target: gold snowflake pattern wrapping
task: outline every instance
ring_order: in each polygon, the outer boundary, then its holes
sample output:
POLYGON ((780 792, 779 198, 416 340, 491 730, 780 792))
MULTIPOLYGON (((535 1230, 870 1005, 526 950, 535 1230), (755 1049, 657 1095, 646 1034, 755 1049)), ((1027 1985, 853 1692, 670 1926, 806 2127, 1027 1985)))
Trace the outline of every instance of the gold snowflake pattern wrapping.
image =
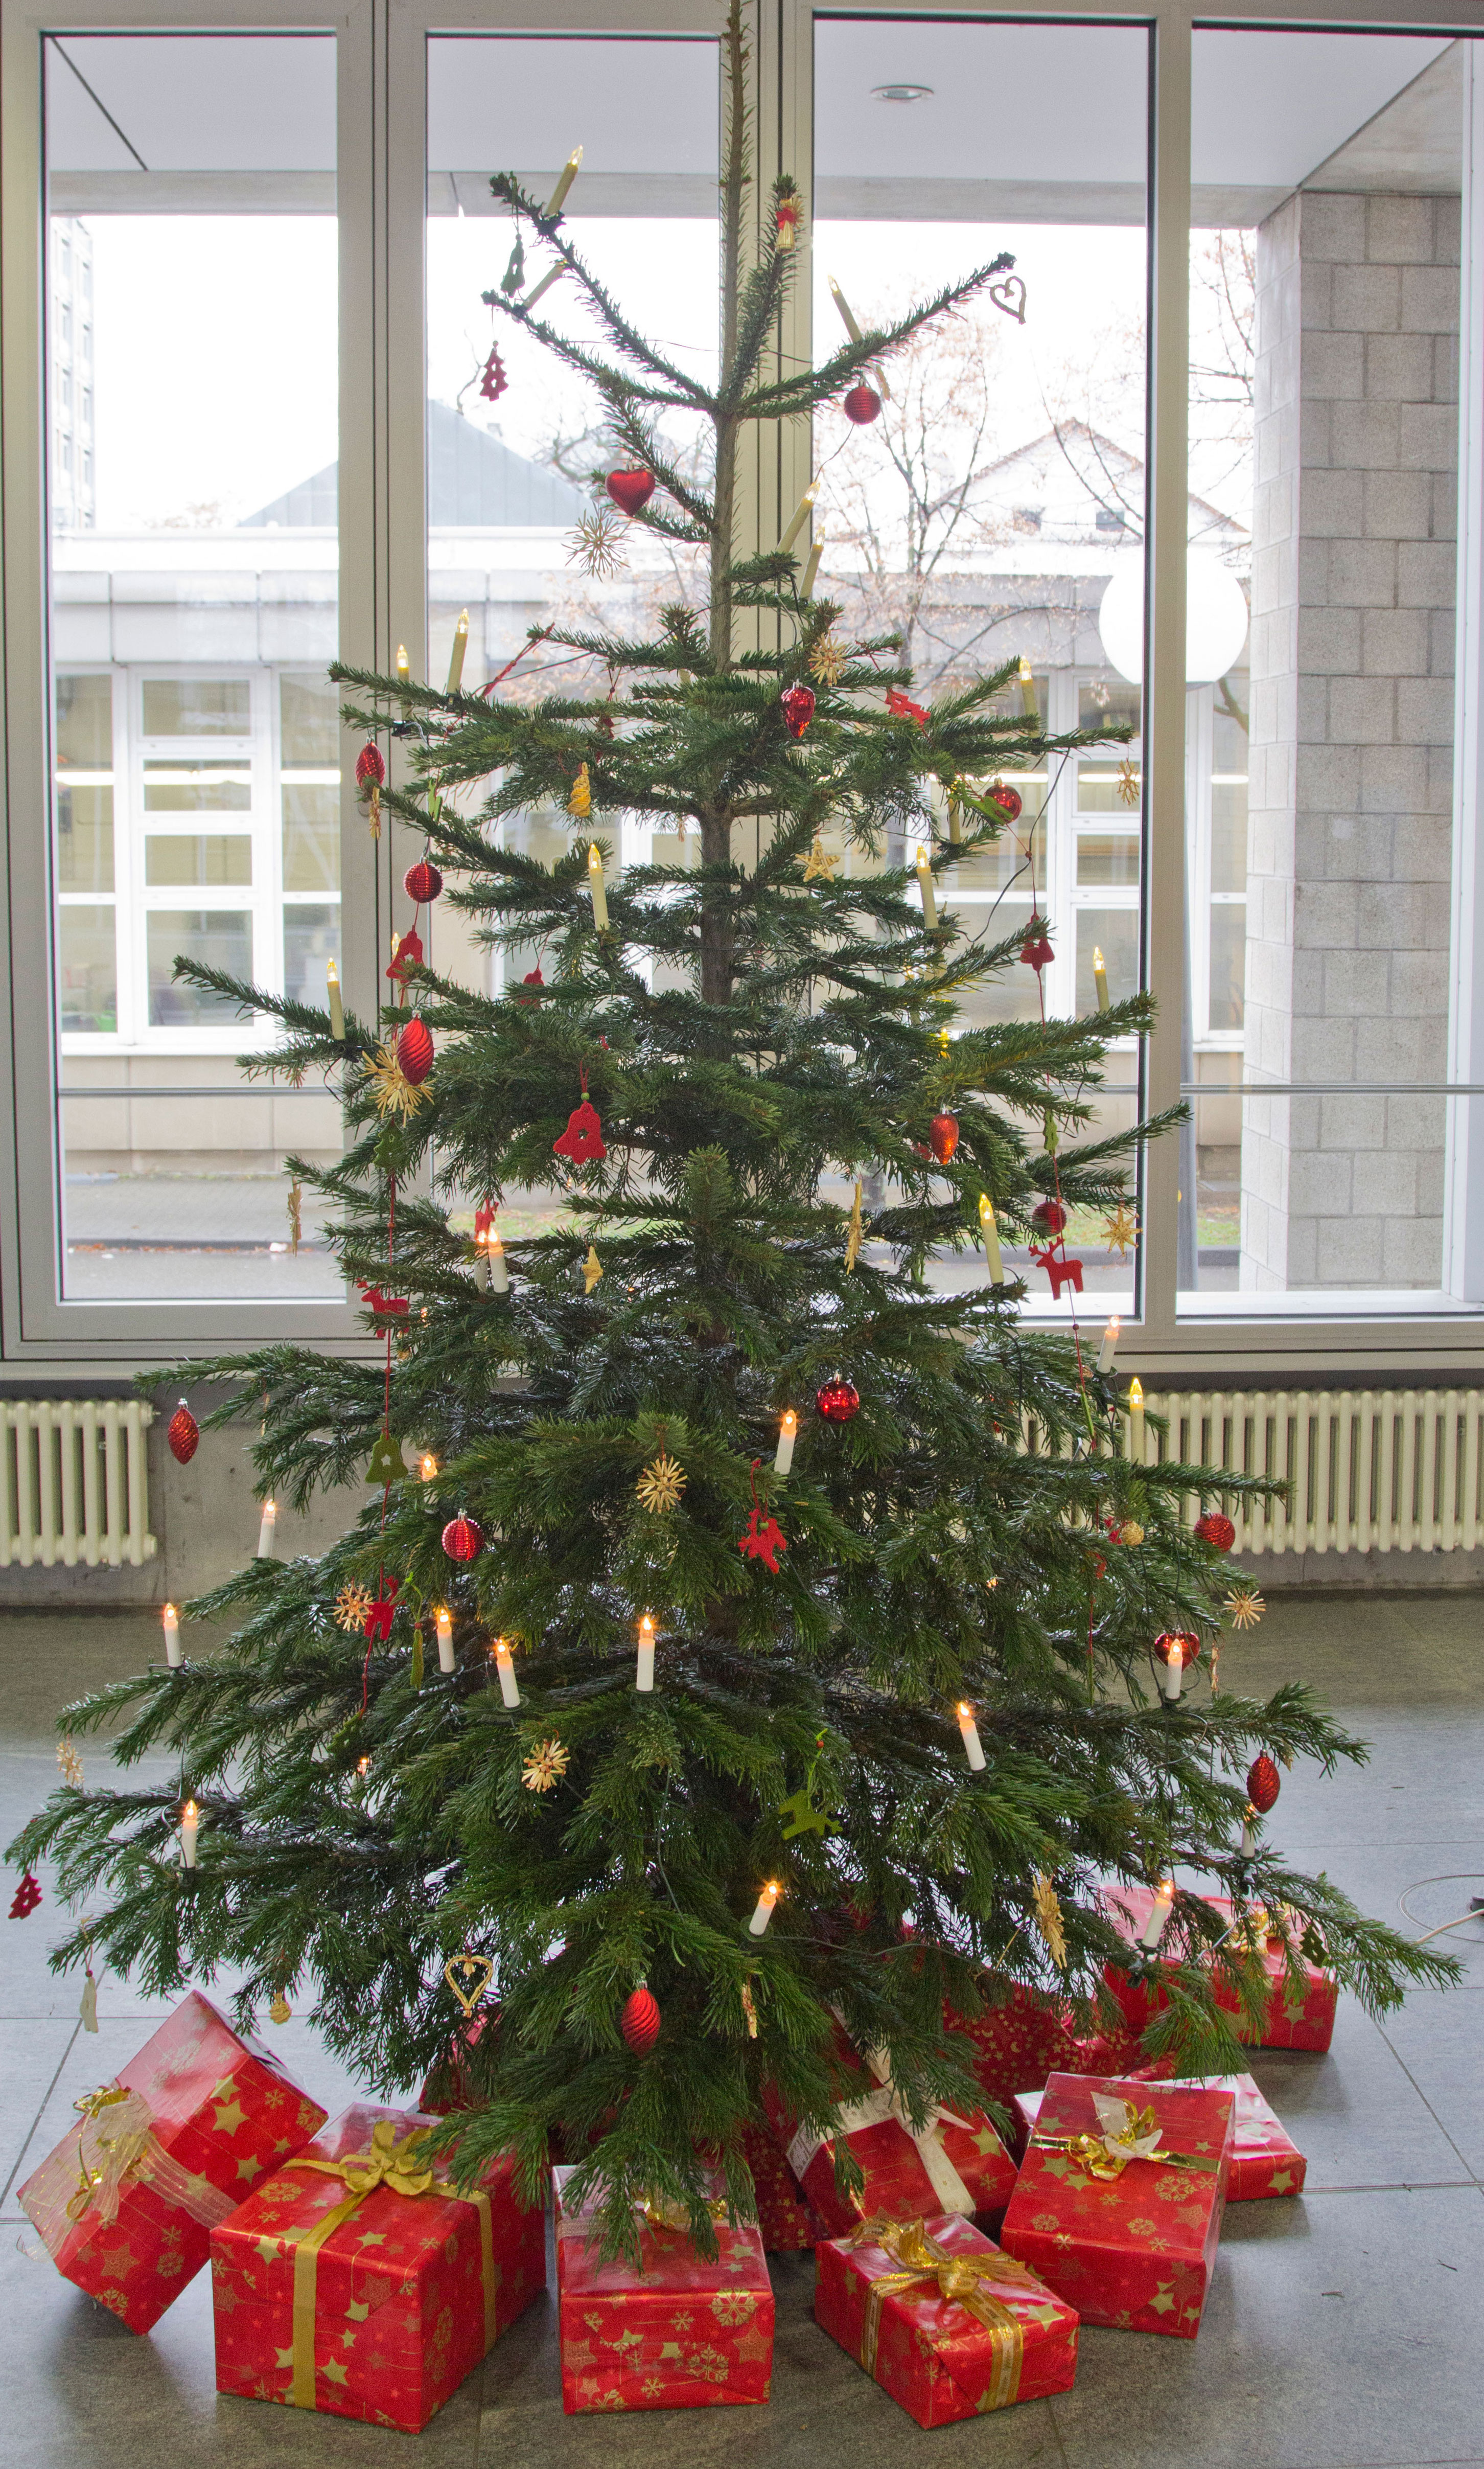
POLYGON ((847 1275, 853 1271, 860 1251, 863 1234, 862 1217, 862 1183, 858 1178, 856 1183, 852 1211, 848 1231, 845 1257, 845 1268, 847 1275))
POLYGON ((644 1470, 637 1482, 636 1488, 642 1506, 655 1515, 667 1515, 678 1503, 688 1479, 680 1465, 663 1449, 660 1455, 644 1470))
POLYGON ((809 882, 822 880, 828 882, 841 862, 839 857, 826 852, 816 831, 804 869, 804 881, 809 882))
POLYGON ((394 1116, 408 1121, 431 1094, 426 1088, 408 1081, 398 1061, 396 1040, 389 1038, 377 1048, 365 1083, 371 1090, 377 1112, 384 1118, 394 1116))
POLYGON ((627 527, 616 514, 605 508, 595 507, 581 517, 569 541, 567 562, 576 565, 582 573, 599 580, 611 579, 626 568, 627 559, 621 546, 627 527))
POLYGON ((1117 794, 1121 801, 1130 809, 1139 806, 1141 796, 1140 776, 1137 767, 1127 757, 1121 764, 1117 783, 1117 794))
POLYGON ((337 1626, 349 1633, 359 1633, 363 1631, 366 1615, 371 1608, 372 1597, 368 1589, 351 1581, 341 1589, 335 1600, 333 1618, 337 1626))
POLYGON ((746 2021, 749 2037, 755 2040, 758 2036, 758 2019, 750 1981, 744 1980, 742 1986, 741 1996, 742 2011, 746 2021))
POLYGON ((1125 1258, 1137 1240, 1139 1233, 1138 1219, 1126 1202, 1120 1201, 1114 1212, 1103 1225, 1102 1232, 1104 1239, 1109 1251, 1117 1251, 1121 1259, 1125 1258))
POLYGON ((65 1783, 73 1788, 83 1788, 84 1775, 81 1761, 70 1737, 65 1736, 59 1741, 57 1750, 57 1763, 65 1783))
POLYGON ((1266 1607, 1262 1594, 1255 1589, 1231 1591, 1226 1597, 1225 1607, 1234 1628, 1244 1629, 1258 1625, 1266 1607))
POLYGON ((566 1770, 569 1763, 569 1754, 559 1741, 554 1739, 540 1742, 527 1755, 522 1767, 522 1778, 525 1788, 543 1793, 553 1788, 566 1770))
POLYGON ((1061 1906, 1051 1881, 1039 1871, 1033 1874, 1033 1900, 1037 1925, 1058 1970, 1065 1971, 1067 1958, 1061 1906))
POLYGON ((810 673, 819 682, 830 687, 836 685, 845 666, 846 656, 841 646, 828 635, 815 644, 809 660, 810 673))

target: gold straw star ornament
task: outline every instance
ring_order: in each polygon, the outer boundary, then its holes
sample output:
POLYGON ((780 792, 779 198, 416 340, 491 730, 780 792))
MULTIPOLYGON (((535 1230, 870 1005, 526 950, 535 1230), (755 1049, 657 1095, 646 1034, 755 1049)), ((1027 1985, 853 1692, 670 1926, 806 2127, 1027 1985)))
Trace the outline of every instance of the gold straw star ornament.
POLYGON ((522 1781, 527 1789, 543 1793, 551 1788, 566 1771, 569 1762, 569 1753, 558 1740, 549 1740, 538 1744, 525 1759, 522 1769, 522 1781))
POLYGON ((678 1503, 688 1480, 683 1468, 668 1452, 664 1451, 643 1471, 635 1488, 642 1506, 654 1515, 668 1514, 678 1503))
POLYGON ((839 857, 826 853, 817 831, 810 854, 805 863, 804 877, 805 882, 820 880, 829 881, 841 862, 839 857))
POLYGON ((594 1246, 590 1245, 582 1265, 585 1292, 590 1295, 605 1273, 594 1246))
POLYGON ((1235 1590, 1227 1595, 1225 1606, 1233 1627, 1237 1629, 1245 1629, 1259 1624, 1266 1606, 1261 1593, 1255 1589, 1242 1591, 1235 1590))
POLYGON ((392 1116, 408 1121, 431 1094, 424 1086, 412 1084, 406 1077, 398 1059, 396 1040, 389 1038, 377 1049, 375 1058, 368 1070, 366 1085, 370 1087, 377 1111, 383 1118, 392 1116))
POLYGON ((1117 1250, 1120 1258, 1125 1258, 1136 1242, 1139 1234, 1138 1218, 1122 1200, 1112 1215, 1105 1221, 1101 1231, 1109 1251, 1117 1250))
POLYGON ((335 1599, 334 1619, 337 1626, 350 1634, 363 1631, 366 1615, 371 1606, 372 1598, 368 1589, 353 1582, 345 1584, 335 1599))

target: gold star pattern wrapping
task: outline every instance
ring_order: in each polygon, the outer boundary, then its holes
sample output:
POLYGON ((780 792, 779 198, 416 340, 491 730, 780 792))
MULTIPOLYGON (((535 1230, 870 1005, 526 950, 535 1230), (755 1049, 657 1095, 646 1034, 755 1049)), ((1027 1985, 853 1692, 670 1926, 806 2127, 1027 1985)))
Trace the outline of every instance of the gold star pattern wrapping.
POLYGON ((808 882, 819 880, 829 881, 841 862, 840 858, 825 851, 820 836, 816 831, 804 869, 804 880, 808 882))
POLYGON ((580 766, 567 801, 567 813, 576 820, 587 820, 591 813, 591 786, 588 766, 585 761, 580 766))
POLYGON ((663 1449, 660 1455, 644 1470, 637 1482, 636 1488, 642 1506, 653 1515, 666 1515, 677 1505, 688 1480, 683 1467, 663 1449))
POLYGON ((1130 808, 1135 808, 1140 804, 1141 792, 1139 772, 1131 760, 1126 758, 1121 764, 1117 781, 1117 794, 1121 801, 1130 808))
POLYGON ((363 1634, 365 1618, 371 1607, 372 1596, 367 1588, 352 1582, 344 1586, 335 1599, 334 1619, 337 1626, 349 1633, 363 1634))
POLYGON ((1033 1901, 1037 1925, 1058 1970, 1065 1971, 1067 1958, 1061 1906, 1051 1881, 1039 1871, 1033 1873, 1033 1901))
POLYGON ((566 1771, 569 1762, 569 1754, 559 1741, 553 1739, 541 1742, 525 1757, 522 1768, 522 1779, 525 1788, 543 1793, 551 1788, 566 1771))
POLYGON ((57 1750, 57 1763, 63 1780, 68 1786, 80 1789, 83 1788, 84 1776, 81 1761, 70 1737, 65 1736, 59 1741, 57 1750))
POLYGON ((567 550, 567 562, 576 565, 582 572, 595 579, 608 580, 624 570, 628 561, 621 545, 627 526, 607 508, 595 508, 580 517, 567 550))
POLYGON ((1254 1588, 1246 1590, 1234 1590, 1226 1596, 1225 1607, 1233 1627, 1237 1629, 1245 1629, 1258 1625, 1266 1607, 1262 1594, 1254 1588))
POLYGON ((862 1183, 858 1178, 856 1183, 853 1206, 848 1231, 845 1257, 845 1268, 847 1275, 853 1271, 860 1251, 862 1239, 862 1183))
POLYGON ((589 1297, 605 1273, 594 1246, 590 1245, 582 1265, 585 1290, 589 1297))
POLYGON ((398 1059, 396 1039, 389 1038, 377 1049, 375 1058, 368 1072, 366 1085, 370 1087, 377 1111, 383 1118, 398 1117, 408 1121, 430 1095, 425 1087, 414 1084, 407 1079, 398 1059))
POLYGON ((820 683, 833 688, 837 683, 844 668, 846 656, 841 646, 828 635, 815 644, 809 660, 810 673, 820 683))
POLYGON ((1138 1240, 1139 1224, 1136 1216, 1124 1201, 1120 1201, 1114 1212, 1103 1225, 1102 1234, 1109 1251, 1116 1250, 1122 1259, 1138 1240))

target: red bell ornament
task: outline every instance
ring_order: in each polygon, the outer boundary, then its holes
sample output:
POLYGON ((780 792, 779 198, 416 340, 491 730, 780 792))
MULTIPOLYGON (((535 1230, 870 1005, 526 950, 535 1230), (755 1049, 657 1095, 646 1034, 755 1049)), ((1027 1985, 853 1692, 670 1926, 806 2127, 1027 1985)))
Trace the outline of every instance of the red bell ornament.
POLYGON ((1236 1537, 1235 1526, 1229 1517, 1218 1511, 1204 1513, 1197 1522, 1194 1531, 1196 1536, 1219 1552, 1224 1553, 1232 1550, 1236 1537))
POLYGON ((822 1419, 829 1422, 842 1425, 854 1418, 860 1406, 859 1393, 853 1380, 836 1374, 816 1391, 816 1408, 822 1419))
POLYGON ((586 1095, 586 1070, 582 1074, 582 1096, 580 1105, 571 1112, 565 1132, 553 1143, 554 1153, 575 1164, 602 1161, 607 1154, 599 1115, 586 1095))
POLYGON ((960 1130, 957 1119, 949 1113, 942 1112, 933 1117, 930 1126, 930 1139, 933 1157, 941 1165, 947 1165, 954 1156, 959 1143, 960 1130))
POLYGON ((624 2040, 635 2054, 644 2056, 653 2047, 659 2035, 662 2018, 657 2002, 646 1985, 642 1983, 625 2002, 620 2019, 620 2027, 624 2040))
POLYGON ((843 399, 842 407, 848 419, 858 427, 868 425, 879 417, 882 406, 880 396, 869 385, 861 383, 852 388, 843 399))
POLYGON ((606 476, 605 487, 609 499, 630 519, 639 513, 652 495, 656 484, 653 473, 642 467, 619 469, 606 476))
POLYGON ((1018 792, 997 780, 985 792, 986 800, 997 806, 1011 821, 1017 819, 1022 810, 1022 800, 1018 792))
POLYGON ((181 1398, 168 1427, 167 1440, 172 1455, 180 1465, 188 1465, 195 1453, 199 1442, 199 1426, 185 1400, 181 1398))
POLYGON ((1248 1770, 1246 1785, 1248 1798, 1259 1813, 1267 1814, 1272 1809, 1280 1796, 1281 1781, 1277 1766, 1267 1753, 1260 1753, 1248 1770))
POLYGON ((783 691, 780 701, 788 733, 796 740, 801 739, 808 729, 815 711, 816 699, 812 690, 803 684, 796 684, 783 691))
POLYGON ((1031 1212, 1030 1224, 1041 1236, 1054 1240, 1062 1234, 1067 1222, 1067 1212, 1063 1205, 1054 1198, 1046 1198, 1039 1202, 1031 1212))
POLYGON ((443 1550, 455 1562, 467 1564, 478 1557, 484 1542, 483 1531, 477 1522, 461 1512, 445 1527, 442 1537, 443 1550))
POLYGON ((440 895, 443 888, 443 878, 440 870, 425 859, 409 867, 404 877, 404 890, 416 905, 430 903, 440 895))
POLYGON ((1019 955, 1020 961, 1030 966, 1038 973, 1054 960, 1054 950, 1046 933, 1042 930, 1037 935, 1028 938, 1019 955))
POLYGON ((424 1022, 415 1016, 401 1031, 397 1045, 397 1061, 404 1078, 415 1087, 424 1082, 432 1070, 435 1057, 432 1035, 424 1022))

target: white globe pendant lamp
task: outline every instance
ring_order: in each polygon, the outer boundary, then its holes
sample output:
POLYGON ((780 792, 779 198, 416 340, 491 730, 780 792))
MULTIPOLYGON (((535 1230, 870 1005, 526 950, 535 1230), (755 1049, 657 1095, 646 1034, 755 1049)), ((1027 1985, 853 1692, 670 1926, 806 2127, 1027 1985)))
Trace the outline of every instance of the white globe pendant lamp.
MULTIPOLYGON (((1227 674, 1243 651, 1249 626, 1246 599, 1235 576, 1208 550, 1192 546, 1187 559, 1186 682, 1191 685, 1214 682, 1227 674)), ((1113 574, 1105 590, 1097 618, 1101 639, 1108 663, 1129 682, 1142 683, 1144 641, 1144 560, 1130 558, 1113 574)))

